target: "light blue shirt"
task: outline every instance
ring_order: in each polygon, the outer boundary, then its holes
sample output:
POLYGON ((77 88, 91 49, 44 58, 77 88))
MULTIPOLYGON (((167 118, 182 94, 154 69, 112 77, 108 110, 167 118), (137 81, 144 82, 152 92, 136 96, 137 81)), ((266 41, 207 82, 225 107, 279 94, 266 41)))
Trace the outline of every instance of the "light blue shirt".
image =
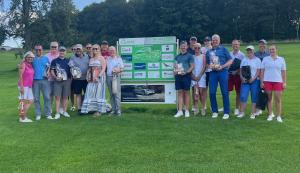
POLYGON ((123 69, 124 68, 124 64, 123 63, 122 58, 118 57, 112 58, 114 57, 108 57, 107 60, 107 76, 112 76, 112 72, 114 68, 119 68, 123 69))
POLYGON ((34 74, 34 80, 40 80, 45 79, 44 76, 45 71, 48 65, 50 68, 50 63, 48 57, 44 56, 38 57, 37 56, 33 59, 32 66, 33 64, 34 74))

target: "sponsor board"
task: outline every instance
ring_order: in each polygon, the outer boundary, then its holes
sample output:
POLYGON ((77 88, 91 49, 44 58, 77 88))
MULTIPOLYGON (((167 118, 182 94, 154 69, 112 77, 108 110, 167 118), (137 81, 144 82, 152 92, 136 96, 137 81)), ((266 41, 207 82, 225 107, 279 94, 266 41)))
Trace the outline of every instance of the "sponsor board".
POLYGON ((160 74, 159 71, 148 71, 148 78, 155 79, 156 79, 160 78, 160 74))
POLYGON ((158 70, 160 68, 160 64, 158 63, 148 63, 148 70, 158 70))

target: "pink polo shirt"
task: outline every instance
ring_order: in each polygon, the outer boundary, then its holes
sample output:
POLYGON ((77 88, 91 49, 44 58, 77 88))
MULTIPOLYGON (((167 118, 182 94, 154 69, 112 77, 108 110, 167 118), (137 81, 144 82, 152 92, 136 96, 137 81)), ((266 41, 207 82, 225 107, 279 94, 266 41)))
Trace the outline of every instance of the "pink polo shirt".
MULTIPOLYGON (((24 67, 24 71, 22 75, 23 81, 23 86, 26 87, 32 87, 34 74, 34 70, 31 63, 23 62, 21 65, 23 69, 24 67)), ((20 80, 18 83, 18 86, 22 86, 20 80)))

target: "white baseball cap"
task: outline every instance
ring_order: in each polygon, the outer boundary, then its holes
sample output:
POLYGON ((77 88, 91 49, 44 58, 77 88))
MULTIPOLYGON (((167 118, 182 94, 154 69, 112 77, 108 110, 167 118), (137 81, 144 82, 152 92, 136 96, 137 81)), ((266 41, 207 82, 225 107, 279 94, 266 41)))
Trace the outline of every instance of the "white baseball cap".
POLYGON ((250 45, 246 47, 246 50, 250 49, 254 51, 255 50, 254 46, 250 45))

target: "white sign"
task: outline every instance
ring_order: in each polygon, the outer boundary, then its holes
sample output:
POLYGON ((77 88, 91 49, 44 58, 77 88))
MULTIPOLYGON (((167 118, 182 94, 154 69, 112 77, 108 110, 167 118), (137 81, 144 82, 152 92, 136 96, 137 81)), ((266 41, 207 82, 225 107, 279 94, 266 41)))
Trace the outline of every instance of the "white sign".
POLYGON ((162 71, 162 78, 173 78, 174 76, 174 75, 173 71, 162 71))
POLYGON ((158 63, 148 63, 148 70, 159 70, 160 66, 160 64, 158 63))
POLYGON ((132 54, 132 47, 128 46, 129 47, 121 47, 121 54, 132 54))
POLYGON ((174 50, 174 45, 162 45, 162 52, 173 52, 174 50))
POLYGON ((124 79, 132 79, 132 72, 122 72, 121 74, 121 78, 124 79))
POLYGON ((156 79, 160 78, 160 74, 159 71, 148 71, 148 78, 158 78, 156 79))
POLYGON ((162 69, 165 70, 170 70, 174 69, 174 63, 172 62, 164 62, 160 63, 162 64, 162 69))
POLYGON ((138 72, 134 72, 134 78, 138 79, 141 78, 146 78, 146 72, 144 71, 140 71, 138 72))
POLYGON ((124 63, 124 70, 132 70, 133 66, 132 63, 124 63))
POLYGON ((162 55, 161 59, 164 61, 173 61, 174 59, 174 55, 172 54, 162 54, 161 57, 162 55))

